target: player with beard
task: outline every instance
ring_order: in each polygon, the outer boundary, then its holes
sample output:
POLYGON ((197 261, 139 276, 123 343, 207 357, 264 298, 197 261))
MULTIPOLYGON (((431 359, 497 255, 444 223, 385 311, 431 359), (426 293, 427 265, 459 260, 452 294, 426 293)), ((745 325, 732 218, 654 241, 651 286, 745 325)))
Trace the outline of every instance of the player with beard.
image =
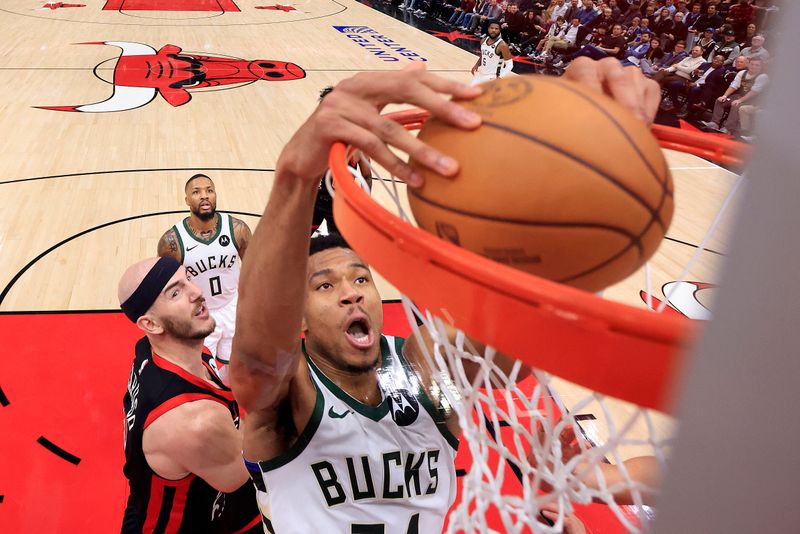
POLYGON ((239 429, 239 410, 231 391, 221 383, 211 367, 211 355, 203 353, 203 340, 215 327, 200 289, 190 281, 185 268, 171 257, 145 259, 129 267, 119 281, 118 296, 123 312, 145 335, 137 344, 124 402, 125 417, 124 472, 129 484, 129 496, 121 529, 124 534, 159 533, 225 533, 262 531, 254 492, 240 458, 242 439, 239 429))
POLYGON ((482 83, 507 76, 513 70, 513 61, 512 56, 508 47, 501 37, 501 28, 499 23, 494 21, 489 23, 487 30, 488 36, 481 42, 481 54, 471 71, 474 76, 473 85, 482 83))
MULTIPOLYGON (((389 103, 408 104, 429 110, 434 117, 460 129, 479 128, 482 119, 456 102, 481 95, 481 86, 469 87, 425 71, 424 65, 414 64, 398 72, 362 73, 339 83, 286 145, 278 159, 269 202, 248 250, 248 261, 243 265, 231 373, 233 390, 247 416, 244 422, 243 456, 259 495, 258 499, 268 527, 281 534, 380 532, 441 533, 445 515, 455 497, 455 456, 459 421, 438 387, 433 387, 432 373, 423 352, 434 347, 427 333, 405 340, 383 335, 382 301, 367 263, 337 235, 309 238, 308 227, 321 174, 326 170, 331 143, 339 140, 354 147, 412 187, 421 187, 423 179, 389 149, 395 147, 434 172, 458 180, 458 163, 380 114, 389 103)), ((581 57, 567 70, 566 78, 608 94, 644 120, 652 122, 659 102, 659 87, 635 69, 625 69, 614 59, 594 62, 581 57)), ((467 377, 474 376, 475 365, 463 360, 467 377)), ((508 360, 498 355, 494 361, 508 371, 508 360)))
POLYGON ((230 358, 235 322, 240 264, 244 256, 252 233, 246 222, 226 214, 216 212, 216 192, 213 181, 205 174, 195 174, 185 184, 185 201, 190 209, 190 215, 164 233, 158 244, 158 256, 170 256, 185 266, 189 277, 202 289, 208 307, 216 322, 216 328, 204 341, 214 357, 218 375, 228 385, 227 368, 230 358))

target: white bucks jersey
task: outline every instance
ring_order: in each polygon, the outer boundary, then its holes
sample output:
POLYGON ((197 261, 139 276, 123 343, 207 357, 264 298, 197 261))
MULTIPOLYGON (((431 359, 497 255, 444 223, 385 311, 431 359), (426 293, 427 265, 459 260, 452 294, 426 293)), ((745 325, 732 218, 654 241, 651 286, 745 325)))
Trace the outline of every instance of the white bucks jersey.
POLYGON ((481 42, 481 58, 480 73, 483 75, 499 76, 500 71, 504 61, 498 53, 497 48, 503 41, 500 37, 492 44, 488 44, 488 37, 481 42))
POLYGON ((420 386, 418 380, 401 355, 402 339, 382 336, 380 342, 382 357, 379 381, 384 400, 377 406, 364 405, 352 398, 329 379, 306 357, 317 392, 316 404, 311 418, 294 445, 281 456, 267 461, 246 463, 258 490, 262 511, 270 520, 265 522, 278 534, 305 534, 314 533, 337 534, 424 534, 441 533, 445 516, 455 498, 455 477, 454 458, 458 440, 448 431, 443 417, 420 386))
POLYGON ((178 239, 183 264, 186 268, 188 278, 202 290, 208 309, 213 310, 218 309, 236 299, 240 268, 240 261, 236 247, 231 216, 223 213, 217 213, 216 233, 207 240, 197 237, 189 230, 186 219, 173 227, 178 239))

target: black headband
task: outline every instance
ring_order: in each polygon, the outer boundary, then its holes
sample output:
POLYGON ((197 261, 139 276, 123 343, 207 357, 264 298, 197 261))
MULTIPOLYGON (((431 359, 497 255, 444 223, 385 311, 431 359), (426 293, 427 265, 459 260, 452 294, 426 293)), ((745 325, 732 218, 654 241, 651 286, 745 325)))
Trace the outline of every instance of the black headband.
POLYGON ((140 317, 146 313, 156 300, 168 282, 181 266, 179 262, 171 257, 161 257, 157 262, 150 270, 130 297, 125 302, 121 304, 121 309, 130 320, 135 323, 140 317))

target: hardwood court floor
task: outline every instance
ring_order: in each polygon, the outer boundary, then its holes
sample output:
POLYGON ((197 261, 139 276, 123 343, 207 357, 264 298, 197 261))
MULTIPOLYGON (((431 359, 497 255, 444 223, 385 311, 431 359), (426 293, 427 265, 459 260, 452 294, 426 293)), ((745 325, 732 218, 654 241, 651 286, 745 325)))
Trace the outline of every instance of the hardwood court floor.
MULTIPOLYGON (((118 528, 125 492, 121 469, 120 400, 126 384, 131 347, 138 334, 116 311, 116 282, 127 264, 155 253, 156 242, 165 229, 184 216, 182 184, 193 172, 207 172, 217 183, 219 209, 238 214, 255 228, 269 193, 276 159, 283 145, 316 105, 318 90, 362 70, 393 70, 424 56, 431 71, 466 82, 475 56, 352 0, 297 1, 286 5, 294 10, 256 8, 280 6, 271 0, 233 0, 240 11, 167 11, 103 9, 106 0, 74 0, 85 7, 42 8, 42 0, 5 0, 0 6, 0 72, 0 143, 0 328, 6 340, 0 375, 0 460, 0 532, 103 532, 118 528), (304 78, 276 81, 263 80, 266 63, 291 62, 303 69, 304 78), (198 74, 191 63, 214 64, 213 76, 197 77, 178 90, 168 88, 177 76, 198 74), (383 35, 392 46, 362 46, 364 36, 383 35), (180 56, 182 72, 170 70, 169 54, 180 56), (153 57, 145 70, 132 67, 147 54, 153 57)), ((661 287, 677 278, 737 177, 699 158, 670 152, 666 154, 676 182, 676 218, 652 265, 653 296, 663 299, 661 287)), ((713 284, 727 246, 729 214, 687 280, 713 284)), ((642 306, 643 272, 605 291, 606 297, 642 306)), ((401 334, 407 331, 396 309, 388 303, 387 332, 401 334)), ((388 282, 380 281, 383 299, 394 300, 400 295, 388 282)), ((708 307, 710 290, 688 292, 708 307)), ((671 305, 687 314, 698 311, 682 300, 671 305)), ((585 430, 603 437, 598 423, 589 423, 585 430)), ((575 391, 564 385, 563 395, 568 401, 575 391)), ((385 203, 388 197, 376 188, 375 197, 385 203)))

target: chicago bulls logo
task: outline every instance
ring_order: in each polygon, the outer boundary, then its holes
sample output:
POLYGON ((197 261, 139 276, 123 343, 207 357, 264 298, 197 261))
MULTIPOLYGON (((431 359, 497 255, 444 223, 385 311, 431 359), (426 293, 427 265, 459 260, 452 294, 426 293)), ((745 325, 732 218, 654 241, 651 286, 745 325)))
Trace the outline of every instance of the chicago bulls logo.
POLYGON ((270 60, 255 60, 251 61, 235 58, 202 55, 184 52, 178 46, 167 44, 157 51, 148 45, 141 43, 118 41, 80 43, 80 44, 107 45, 119 47, 122 51, 114 70, 112 95, 106 100, 91 104, 59 106, 35 106, 40 109, 71 112, 100 113, 132 110, 148 104, 159 94, 173 107, 184 105, 192 99, 190 91, 204 88, 253 83, 260 80, 273 81, 287 81, 305 78, 305 71, 295 63, 270 60))

